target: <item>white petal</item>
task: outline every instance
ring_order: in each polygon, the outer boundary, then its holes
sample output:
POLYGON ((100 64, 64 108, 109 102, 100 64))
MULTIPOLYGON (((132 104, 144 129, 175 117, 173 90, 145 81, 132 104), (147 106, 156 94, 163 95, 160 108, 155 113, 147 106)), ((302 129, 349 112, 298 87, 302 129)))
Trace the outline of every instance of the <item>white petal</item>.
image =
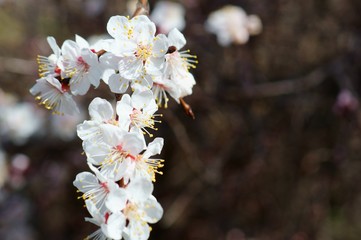
POLYGON ((121 38, 125 38, 127 30, 129 27, 129 19, 123 16, 116 15, 118 16, 112 16, 109 20, 107 24, 107 30, 110 35, 114 38, 117 39, 121 38))
POLYGON ((97 123, 93 121, 85 121, 82 123, 77 125, 77 134, 79 138, 83 140, 87 140, 93 137, 94 137, 94 133, 95 133, 98 131, 99 127, 99 123, 97 123))
POLYGON ((127 131, 129 130, 129 126, 131 122, 130 117, 131 112, 132 114, 133 108, 131 104, 131 99, 129 95, 128 94, 124 94, 122 97, 121 101, 119 101, 117 102, 116 111, 118 115, 119 119, 119 127, 127 131))
POLYGON ((88 211, 95 220, 97 222, 92 222, 99 226, 103 222, 103 218, 100 213, 98 208, 97 208, 95 204, 92 200, 88 199, 85 201, 86 207, 88 211))
POLYGON ((89 114, 92 120, 100 122, 105 122, 113 118, 114 111, 112 106, 107 100, 97 97, 90 103, 89 108, 89 114))
POLYGON ((75 42, 71 40, 66 40, 63 44, 61 48, 61 51, 65 59, 69 60, 69 59, 73 60, 77 59, 77 58, 80 54, 80 49, 76 42, 75 42))
POLYGON ((85 77, 83 74, 76 73, 71 79, 69 83, 71 92, 74 95, 85 95, 88 91, 90 87, 90 82, 85 77))
POLYGON ((129 80, 126 79, 122 77, 118 74, 114 74, 109 77, 108 83, 110 90, 114 93, 118 93, 120 94, 125 92, 128 88, 129 84, 129 80))
POLYGON ((122 239, 122 236, 123 230, 125 226, 126 220, 123 214, 119 213, 113 213, 108 217, 107 224, 102 224, 101 227, 102 231, 104 234, 106 236, 111 239, 118 240, 122 239))
POLYGON ((150 196, 150 198, 146 200, 143 204, 143 209, 146 213, 142 220, 144 220, 149 223, 155 223, 159 221, 162 218, 163 214, 163 209, 154 196, 150 196))
POLYGON ((140 92, 137 91, 133 93, 132 98, 132 103, 133 107, 139 110, 140 110, 146 107, 153 99, 154 98, 153 95, 152 91, 148 90, 140 92))
POLYGON ((75 35, 75 40, 79 47, 82 48, 89 48, 89 44, 85 39, 78 35, 75 35))
POLYGON ((133 179, 132 180, 126 188, 127 193, 129 198, 131 202, 141 202, 145 200, 143 199, 148 199, 151 195, 153 191, 153 185, 151 181, 145 178, 139 178, 141 177, 133 179))
POLYGON ((163 67, 165 63, 165 58, 163 57, 156 58, 154 57, 150 57, 146 62, 145 67, 146 73, 152 75, 159 75, 162 73, 161 70, 163 67))
POLYGON ((93 188, 94 187, 90 187, 89 184, 93 184, 96 185, 98 184, 98 180, 95 175, 89 172, 82 172, 78 174, 77 174, 76 178, 73 182, 73 185, 78 188, 78 190, 84 193, 93 188))
POLYGON ((87 156, 87 161, 92 164, 97 165, 101 165, 105 158, 107 157, 111 150, 111 146, 108 145, 102 142, 101 143, 89 141, 84 141, 83 144, 83 149, 87 156))
POLYGON ((52 50, 57 57, 59 57, 61 55, 61 51, 59 46, 58 46, 54 37, 49 37, 51 36, 47 37, 47 41, 52 50))
POLYGON ((140 59, 138 59, 134 56, 130 57, 126 57, 122 58, 119 62, 118 69, 119 67, 119 74, 123 77, 129 79, 136 79, 140 77, 143 72, 143 61, 140 59))
POLYGON ((147 240, 149 237, 150 233, 150 229, 148 225, 141 221, 137 221, 136 219, 131 219, 134 220, 130 222, 129 231, 129 238, 126 240, 147 240))
POLYGON ((115 190, 110 192, 105 202, 106 207, 113 213, 122 211, 125 208, 127 199, 126 191, 122 188, 119 188, 115 190))
POLYGON ((137 132, 126 133, 126 140, 123 144, 123 148, 132 155, 134 156, 139 154, 145 147, 144 140, 144 135, 137 132))
POLYGON ((184 36, 179 30, 175 28, 168 34, 169 45, 171 46, 175 46, 177 50, 183 48, 186 43, 186 40, 184 36))
POLYGON ((144 158, 148 158, 155 155, 160 154, 164 144, 164 139, 159 137, 157 137, 150 143, 149 143, 147 148, 143 155, 144 158))

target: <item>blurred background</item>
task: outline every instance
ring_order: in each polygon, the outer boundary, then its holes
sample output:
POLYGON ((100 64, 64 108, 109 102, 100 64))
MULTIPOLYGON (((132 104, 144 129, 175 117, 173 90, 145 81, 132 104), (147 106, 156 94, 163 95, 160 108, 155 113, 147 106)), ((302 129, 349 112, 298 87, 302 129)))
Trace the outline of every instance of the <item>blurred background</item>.
MULTIPOLYGON (((199 64, 192 72, 197 82, 192 95, 184 99, 192 106, 197 119, 193 120, 184 114, 180 106, 173 101, 167 110, 160 110, 165 116, 155 135, 166 138, 161 158, 166 159, 163 176, 158 176, 154 193, 164 208, 165 213, 160 223, 154 224, 150 239, 231 240, 276 240, 280 239, 301 240, 357 240, 361 238, 361 114, 359 104, 361 89, 361 2, 357 0, 283 0, 263 1, 241 0, 226 1, 216 0, 182 0, 177 2, 184 7, 185 26, 183 32, 187 40, 186 48, 198 56, 199 64), (248 14, 257 15, 263 24, 257 35, 251 36, 246 40, 224 44, 205 25, 209 15, 228 4, 240 7, 248 14)), ((83 220, 88 214, 72 183, 77 173, 88 170, 80 142, 75 133, 75 125, 88 118, 87 107, 92 98, 98 96, 112 100, 113 96, 104 84, 76 101, 84 109, 81 115, 70 118, 54 115, 39 106, 29 92, 37 77, 36 55, 50 56, 51 50, 46 41, 46 36, 54 36, 60 46, 65 39, 74 39, 75 33, 89 39, 106 33, 106 23, 112 15, 131 15, 131 4, 124 0, 0 0, 0 232, 0 240, 82 239, 97 228, 83 220)), ((158 1, 150 1, 150 9, 154 8, 158 1)))

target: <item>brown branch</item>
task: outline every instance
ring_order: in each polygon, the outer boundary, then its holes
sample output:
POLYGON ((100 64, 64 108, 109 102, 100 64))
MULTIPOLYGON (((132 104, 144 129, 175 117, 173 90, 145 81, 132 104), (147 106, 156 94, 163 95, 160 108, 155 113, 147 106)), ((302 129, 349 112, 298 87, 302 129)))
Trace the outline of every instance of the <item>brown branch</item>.
POLYGON ((304 76, 296 78, 287 79, 275 82, 265 83, 250 86, 244 89, 231 89, 222 94, 227 97, 227 99, 238 101, 239 97, 252 98, 277 97, 278 96, 298 92, 309 89, 318 85, 322 83, 325 79, 326 74, 323 69, 317 69, 304 76))
POLYGON ((139 15, 149 15, 149 4, 147 0, 138 0, 136 7, 136 9, 132 16, 132 18, 139 15))

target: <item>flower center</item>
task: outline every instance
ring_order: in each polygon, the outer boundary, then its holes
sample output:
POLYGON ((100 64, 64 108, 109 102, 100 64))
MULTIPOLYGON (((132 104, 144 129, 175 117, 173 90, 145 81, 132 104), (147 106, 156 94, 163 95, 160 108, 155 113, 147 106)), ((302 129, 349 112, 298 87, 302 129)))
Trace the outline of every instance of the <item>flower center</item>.
POLYGON ((81 67, 84 72, 88 72, 90 66, 86 63, 84 59, 80 56, 79 58, 78 56, 77 63, 79 67, 81 67))
POLYGON ((152 46, 150 45, 140 45, 142 44, 138 45, 135 55, 138 59, 141 59, 144 63, 152 54, 152 46))

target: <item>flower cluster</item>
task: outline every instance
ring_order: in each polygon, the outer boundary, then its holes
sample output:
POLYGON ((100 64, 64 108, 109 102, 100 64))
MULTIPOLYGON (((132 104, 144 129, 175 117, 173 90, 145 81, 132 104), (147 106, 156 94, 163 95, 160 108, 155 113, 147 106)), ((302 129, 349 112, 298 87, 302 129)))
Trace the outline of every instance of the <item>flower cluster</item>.
POLYGON ((184 36, 176 29, 171 30, 168 35, 160 34, 156 35, 156 25, 146 16, 139 15, 132 18, 121 16, 112 16, 106 26, 111 39, 103 39, 92 45, 80 36, 75 36, 75 41, 66 40, 60 48, 53 37, 48 37, 48 42, 54 53, 47 57, 38 56, 40 77, 30 91, 47 109, 52 109, 55 114, 78 114, 79 110, 73 98, 78 95, 85 95, 92 86, 97 88, 102 80, 117 97, 115 109, 107 100, 97 97, 89 105, 90 118, 77 126, 77 134, 83 141, 83 148, 91 172, 79 173, 73 183, 81 193, 91 217, 86 220, 100 227, 87 239, 122 239, 143 240, 148 239, 151 229, 148 224, 157 222, 163 216, 163 209, 152 194, 156 174, 163 174, 160 170, 164 161, 153 156, 161 153, 164 141, 161 137, 152 138, 161 114, 157 114, 158 107, 167 107, 169 95, 178 103, 184 102, 183 97, 191 94, 195 81, 189 69, 195 67, 196 57, 189 54, 189 50, 181 50, 186 43, 184 36), (147 144, 149 137, 152 141, 147 144))

